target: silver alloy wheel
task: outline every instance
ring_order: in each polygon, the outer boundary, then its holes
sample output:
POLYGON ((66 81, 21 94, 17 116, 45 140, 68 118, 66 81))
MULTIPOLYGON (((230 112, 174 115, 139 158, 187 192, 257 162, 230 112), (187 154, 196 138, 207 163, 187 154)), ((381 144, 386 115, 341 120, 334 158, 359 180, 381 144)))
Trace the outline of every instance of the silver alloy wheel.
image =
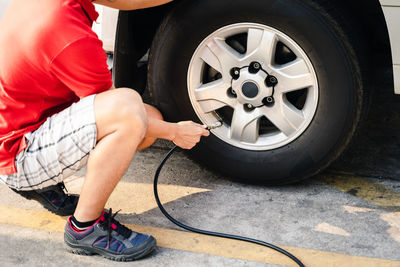
POLYGON ((222 117, 219 113, 221 108, 228 107, 232 109, 232 115, 222 127, 212 130, 215 135, 227 143, 240 148, 251 150, 268 150, 281 147, 293 141, 305 131, 313 119, 318 103, 318 81, 312 63, 299 45, 293 40, 282 32, 264 25, 252 23, 240 23, 224 27, 209 35, 197 48, 191 60, 188 71, 188 90, 191 103, 199 119, 205 124, 213 124, 222 117), (278 64, 275 57, 278 44, 283 45, 295 56, 283 64, 278 64), (246 34, 246 49, 241 53, 228 44, 227 40, 232 37, 246 34), (303 92, 303 102, 299 108, 288 97, 289 93, 303 92), (208 68, 213 70, 216 78, 211 81, 205 81, 204 71, 208 68), (273 127, 266 130, 260 131, 260 124, 266 122, 265 117, 273 127), (278 82, 275 87, 265 81, 271 77, 275 77, 278 82), (258 62, 262 69, 255 72, 251 67, 258 62))

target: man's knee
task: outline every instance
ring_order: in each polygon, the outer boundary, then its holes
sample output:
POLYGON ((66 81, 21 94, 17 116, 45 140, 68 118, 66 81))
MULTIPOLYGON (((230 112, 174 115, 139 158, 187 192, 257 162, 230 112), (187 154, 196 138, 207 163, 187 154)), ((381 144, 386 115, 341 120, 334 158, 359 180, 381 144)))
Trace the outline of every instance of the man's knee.
POLYGON ((144 137, 147 127, 147 115, 140 95, 136 91, 126 88, 121 88, 119 89, 111 90, 103 93, 96 96, 95 104, 96 122, 99 122, 98 127, 104 126, 108 131, 123 130, 138 134, 140 138, 144 137))
POLYGON ((136 126, 141 126, 146 129, 147 125, 147 116, 141 96, 135 91, 131 89, 122 88, 120 89, 116 89, 115 91, 120 93, 117 94, 113 103, 112 111, 116 117, 120 119, 124 122, 138 124, 140 124, 136 126))
POLYGON ((137 133, 141 132, 140 138, 144 138, 147 128, 147 121, 148 123, 147 115, 141 96, 135 91, 131 89, 121 88, 123 89, 115 89, 120 92, 114 104, 113 111, 117 110, 116 117, 120 119, 122 124, 127 128, 132 129, 137 133))

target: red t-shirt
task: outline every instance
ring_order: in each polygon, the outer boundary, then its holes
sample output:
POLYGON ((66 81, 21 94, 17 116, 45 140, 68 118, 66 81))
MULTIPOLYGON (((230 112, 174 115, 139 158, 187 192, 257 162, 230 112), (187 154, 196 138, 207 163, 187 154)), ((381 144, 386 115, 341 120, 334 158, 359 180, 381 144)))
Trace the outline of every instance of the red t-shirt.
POLYGON ((112 85, 111 74, 107 67, 106 55, 102 47, 102 43, 91 29, 92 24, 98 16, 93 4, 88 0, 13 0, 0 23, 0 174, 10 174, 16 172, 15 163, 15 156, 26 147, 25 134, 35 130, 50 116, 61 111, 83 97, 108 90, 112 85))

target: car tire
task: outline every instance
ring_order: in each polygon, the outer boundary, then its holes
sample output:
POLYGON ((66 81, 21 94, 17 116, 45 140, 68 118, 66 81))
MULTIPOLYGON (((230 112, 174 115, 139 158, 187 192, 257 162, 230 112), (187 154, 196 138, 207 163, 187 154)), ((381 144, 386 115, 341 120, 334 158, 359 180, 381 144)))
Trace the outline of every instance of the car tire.
MULTIPOLYGON (((212 0, 193 1, 187 0, 178 3, 161 25, 152 44, 149 59, 148 84, 152 98, 167 119, 172 121, 191 120, 203 123, 211 123, 208 112, 200 115, 198 101, 193 100, 193 93, 190 88, 190 74, 195 55, 209 37, 231 27, 259 27, 265 31, 276 32, 282 40, 287 38, 288 42, 293 41, 300 53, 304 53, 303 59, 312 67, 316 84, 313 88, 313 96, 317 95, 314 111, 307 115, 307 121, 295 135, 275 144, 265 136, 265 143, 258 144, 262 138, 260 132, 255 143, 243 142, 239 139, 231 141, 215 130, 211 136, 203 139, 190 153, 193 157, 207 166, 227 176, 249 182, 268 184, 281 184, 293 182, 312 176, 325 168, 341 154, 355 132, 363 106, 363 86, 359 62, 349 38, 336 19, 322 7, 311 1, 287 0, 250 0, 246 1, 212 0)), ((238 66, 240 70, 250 71, 250 66, 238 66)), ((228 131, 233 132, 233 117, 230 126, 227 122, 228 131)), ((307 88, 307 100, 311 91, 307 88)))

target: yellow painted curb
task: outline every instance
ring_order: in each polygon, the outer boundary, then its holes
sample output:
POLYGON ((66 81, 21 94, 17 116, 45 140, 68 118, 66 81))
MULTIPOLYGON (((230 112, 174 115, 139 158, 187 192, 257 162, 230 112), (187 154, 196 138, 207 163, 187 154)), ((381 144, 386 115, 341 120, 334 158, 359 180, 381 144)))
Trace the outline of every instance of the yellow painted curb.
MULTIPOLYGON (((137 231, 151 234, 157 239, 159 247, 181 250, 237 259, 289 266, 296 266, 296 264, 284 256, 270 249, 242 241, 238 241, 222 238, 208 236, 182 231, 138 225, 126 225, 137 231)), ((308 249, 293 247, 281 246, 295 255, 307 266, 340 267, 344 267, 348 266, 355 267, 400 267, 400 261, 393 261, 382 259, 355 256, 343 254, 308 249)), ((57 216, 45 211, 37 210, 29 210, 20 208, 5 206, 0 206, 0 223, 48 231, 63 232, 65 225, 65 218, 57 216)))

